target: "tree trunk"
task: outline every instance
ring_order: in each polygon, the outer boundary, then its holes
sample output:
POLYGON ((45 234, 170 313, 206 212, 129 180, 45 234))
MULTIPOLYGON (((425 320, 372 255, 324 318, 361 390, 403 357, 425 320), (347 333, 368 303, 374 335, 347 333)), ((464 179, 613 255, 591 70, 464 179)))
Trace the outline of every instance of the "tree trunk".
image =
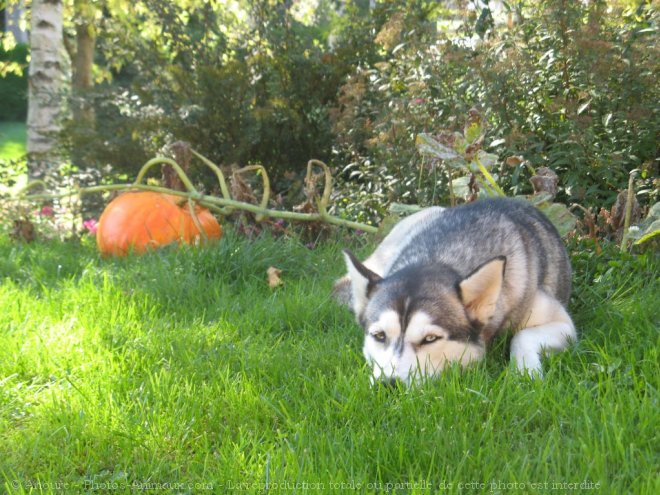
POLYGON ((60 127, 60 114, 63 104, 64 71, 62 62, 63 46, 62 21, 62 0, 32 0, 32 17, 30 39, 31 56, 28 79, 28 97, 27 142, 28 174, 31 179, 45 179, 50 171, 58 165, 57 148, 57 140, 60 127))
POLYGON ((72 96, 71 103, 74 131, 77 135, 76 145, 72 151, 72 160, 74 164, 83 166, 85 162, 85 148, 78 144, 94 138, 95 128, 95 115, 93 106, 88 97, 93 85, 92 73, 95 49, 96 35, 94 20, 96 7, 88 0, 75 0, 74 5, 76 29, 76 37, 75 48, 70 52, 72 63, 72 96))
POLYGON ((73 75, 72 84, 73 88, 82 91, 86 90, 92 87, 92 71, 95 43, 96 38, 94 29, 93 20, 82 18, 77 21, 76 30, 76 42, 77 46, 75 56, 73 60, 73 75))

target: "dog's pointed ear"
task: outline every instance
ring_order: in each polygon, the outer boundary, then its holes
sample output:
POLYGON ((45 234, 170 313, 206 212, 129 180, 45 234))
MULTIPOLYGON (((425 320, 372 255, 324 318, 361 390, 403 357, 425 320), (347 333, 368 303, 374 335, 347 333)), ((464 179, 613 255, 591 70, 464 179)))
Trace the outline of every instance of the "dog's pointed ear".
POLYGON ((501 292, 506 264, 506 259, 503 255, 485 263, 461 281, 458 285, 458 290, 462 301, 470 318, 484 324, 493 316, 501 292))
POLYGON ((360 315, 366 304, 371 290, 376 283, 383 278, 371 270, 358 260, 350 250, 344 248, 343 252, 347 268, 351 286, 351 296, 352 309, 356 315, 360 315))

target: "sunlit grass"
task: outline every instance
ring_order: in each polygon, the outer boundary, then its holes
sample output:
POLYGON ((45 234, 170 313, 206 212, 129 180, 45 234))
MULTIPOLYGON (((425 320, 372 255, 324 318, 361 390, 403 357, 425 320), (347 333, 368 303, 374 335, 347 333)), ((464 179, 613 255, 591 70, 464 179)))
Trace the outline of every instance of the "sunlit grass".
POLYGON ((27 173, 25 157, 26 153, 26 127, 25 123, 11 122, 0 122, 0 194, 13 192, 27 184, 27 173))
POLYGON ((0 160, 14 160, 23 157, 26 153, 26 127, 25 123, 11 122, 0 122, 0 160))
POLYGON ((361 333, 350 314, 329 298, 333 280, 343 272, 339 243, 327 243, 312 251, 294 241, 237 239, 230 231, 218 246, 203 250, 166 250, 139 258, 101 260, 91 243, 38 243, 27 246, 0 239, 0 489, 12 493, 73 493, 96 492, 129 493, 310 493, 657 493, 659 341, 657 258, 581 254, 574 257, 576 285, 571 309, 582 334, 577 347, 547 360, 545 381, 530 382, 509 370, 505 341, 499 341, 485 362, 464 372, 449 370, 441 380, 408 390, 371 388, 360 351, 361 333), (266 284, 267 267, 280 267, 285 285, 272 291, 266 284))

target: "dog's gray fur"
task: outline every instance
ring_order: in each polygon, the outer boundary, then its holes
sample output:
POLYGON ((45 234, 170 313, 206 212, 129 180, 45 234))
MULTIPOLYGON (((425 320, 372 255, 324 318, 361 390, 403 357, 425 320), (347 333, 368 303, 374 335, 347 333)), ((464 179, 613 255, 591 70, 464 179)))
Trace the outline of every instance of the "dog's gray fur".
POLYGON ((365 357, 374 365, 374 377, 380 379, 396 378, 409 382, 417 370, 419 375, 435 375, 450 361, 468 362, 480 358, 491 339, 507 328, 517 332, 512 341, 511 353, 519 368, 533 374, 541 375, 540 356, 543 350, 561 350, 576 336, 574 326, 565 309, 570 295, 571 269, 565 247, 555 228, 540 211, 522 200, 492 198, 449 209, 429 208, 411 216, 399 223, 365 262, 361 264, 350 252, 344 251, 349 274, 337 283, 338 292, 350 285, 350 297, 345 297, 365 331, 365 357))

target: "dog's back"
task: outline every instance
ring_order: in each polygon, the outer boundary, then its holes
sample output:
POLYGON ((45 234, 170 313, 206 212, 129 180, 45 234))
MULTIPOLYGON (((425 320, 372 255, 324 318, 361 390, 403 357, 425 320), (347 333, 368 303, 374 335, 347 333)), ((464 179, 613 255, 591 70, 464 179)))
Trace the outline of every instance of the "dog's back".
POLYGON ((489 199, 434 213, 433 219, 427 219, 423 228, 414 233, 383 275, 389 275, 410 265, 434 266, 440 263, 451 267, 464 277, 494 257, 501 256, 507 258, 502 293, 507 300, 508 312, 502 317, 515 327, 522 323, 537 289, 542 290, 556 299, 565 306, 568 302, 571 288, 571 270, 569 260, 561 238, 551 222, 535 207, 521 200, 511 199, 489 199))
POLYGON ((477 267, 496 256, 505 256, 507 260, 507 271, 514 271, 509 278, 511 283, 520 283, 518 275, 553 295, 565 305, 568 301, 571 285, 571 268, 562 240, 552 223, 535 207, 521 200, 500 198, 483 200, 446 210, 434 210, 431 218, 427 217, 421 228, 413 232, 383 275, 391 274, 411 264, 433 265, 439 263, 450 265, 465 277, 477 267))

